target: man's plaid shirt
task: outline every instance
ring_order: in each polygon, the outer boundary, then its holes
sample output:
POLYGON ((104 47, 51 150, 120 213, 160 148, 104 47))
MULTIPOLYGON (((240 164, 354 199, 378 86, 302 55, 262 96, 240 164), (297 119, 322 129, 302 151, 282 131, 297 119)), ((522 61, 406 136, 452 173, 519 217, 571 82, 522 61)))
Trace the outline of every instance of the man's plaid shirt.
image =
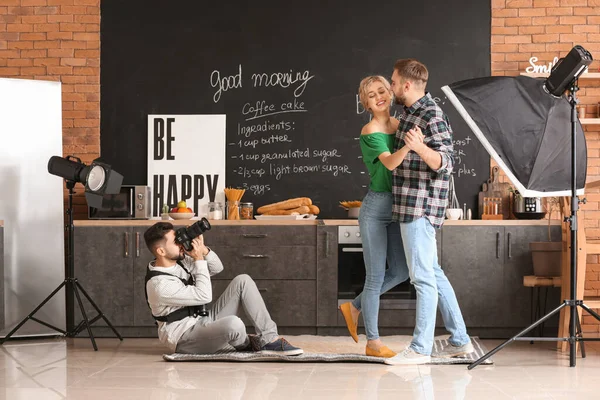
POLYGON ((394 195, 393 214, 393 219, 400 222, 411 222, 423 216, 427 217, 435 228, 441 228, 444 220, 444 215, 447 204, 449 181, 454 164, 453 157, 452 131, 447 117, 428 93, 410 107, 405 107, 399 118, 400 122, 396 135, 395 150, 405 146, 404 138, 407 131, 418 125, 423 133, 424 137, 424 143, 430 148, 438 152, 441 156, 442 163, 439 170, 433 170, 413 151, 409 152, 400 166, 393 171, 393 178, 392 191, 394 195))

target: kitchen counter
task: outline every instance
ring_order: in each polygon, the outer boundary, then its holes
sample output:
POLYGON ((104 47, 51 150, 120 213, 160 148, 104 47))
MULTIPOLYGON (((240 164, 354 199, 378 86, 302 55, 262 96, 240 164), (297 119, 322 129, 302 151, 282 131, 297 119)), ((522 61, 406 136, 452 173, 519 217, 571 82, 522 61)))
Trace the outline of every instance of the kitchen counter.
MULTIPOLYGON (((237 225, 242 226, 287 225, 312 225, 339 226, 343 225, 347 226, 358 225, 358 220, 354 219, 319 219, 315 220, 214 220, 210 220, 211 225, 218 226, 233 226, 237 225)), ((445 226, 542 226, 548 224, 548 220, 543 219, 541 220, 445 220, 445 226)), ((74 220, 74 226, 150 226, 162 220, 74 220)), ((174 225, 189 225, 197 220, 168 220, 174 225)), ((560 225, 560 220, 552 220, 550 225, 560 225)), ((0 220, 0 227, 2 225, 0 220)))

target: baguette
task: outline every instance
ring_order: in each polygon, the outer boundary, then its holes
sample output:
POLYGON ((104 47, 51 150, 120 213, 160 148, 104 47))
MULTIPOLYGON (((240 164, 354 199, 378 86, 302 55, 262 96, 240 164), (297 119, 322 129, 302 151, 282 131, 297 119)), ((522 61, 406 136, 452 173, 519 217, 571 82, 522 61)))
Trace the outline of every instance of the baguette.
POLYGON ((309 205, 309 213, 314 215, 318 215, 320 212, 320 210, 318 206, 314 205, 309 205))
POLYGON ((295 198, 275 203, 265 205, 258 208, 257 211, 258 214, 264 214, 271 211, 276 210, 288 210, 296 208, 303 206, 308 206, 312 204, 312 200, 307 197, 302 197, 300 198, 295 198))
POLYGON ((294 209, 284 210, 274 210, 261 214, 264 215, 291 215, 308 214, 310 210, 308 206, 302 206, 294 209))

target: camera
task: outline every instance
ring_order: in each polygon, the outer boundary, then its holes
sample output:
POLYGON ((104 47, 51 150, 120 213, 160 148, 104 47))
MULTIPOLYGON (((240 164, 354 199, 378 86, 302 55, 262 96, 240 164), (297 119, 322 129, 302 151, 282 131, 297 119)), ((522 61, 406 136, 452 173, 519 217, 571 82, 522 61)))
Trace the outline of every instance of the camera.
POLYGON ((191 242, 194 238, 198 237, 206 231, 211 229, 211 226, 209 222, 206 218, 202 218, 202 219, 187 227, 180 228, 175 231, 175 241, 177 244, 181 244, 186 251, 189 251, 193 249, 191 242))

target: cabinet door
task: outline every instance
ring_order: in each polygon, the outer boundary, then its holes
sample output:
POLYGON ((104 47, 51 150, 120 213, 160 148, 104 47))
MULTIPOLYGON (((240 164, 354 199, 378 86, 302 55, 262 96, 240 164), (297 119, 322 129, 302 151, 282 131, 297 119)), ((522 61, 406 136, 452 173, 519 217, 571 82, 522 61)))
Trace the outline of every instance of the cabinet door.
MULTIPOLYGON (((548 241, 548 226, 506 226, 505 231, 505 250, 504 285, 506 303, 502 305, 505 311, 504 322, 504 327, 524 328, 531 323, 531 296, 532 288, 523 286, 523 276, 533 275, 532 255, 529 246, 530 242, 548 241)), ((550 287, 549 292, 547 309, 550 310, 558 305, 560 290, 554 290, 550 287)), ((552 240, 561 241, 561 226, 551 226, 552 240)))
POLYGON ((145 298, 145 277, 148 265, 154 258, 152 254, 147 248, 143 236, 148 227, 135 227, 133 230, 133 253, 131 256, 133 259, 133 320, 134 326, 155 326, 154 320, 145 298))
MULTIPOLYGON (((264 301, 268 311, 272 319, 278 326, 293 327, 314 327, 316 323, 316 281, 312 280, 256 280, 255 282, 264 301)), ((231 281, 227 280, 218 280, 213 282, 213 300, 217 300, 231 281)), ((243 311, 240 306, 240 312, 243 319, 247 326, 252 326, 243 311)))
POLYGON ((505 304, 503 300, 504 226, 443 226, 442 259, 441 266, 453 287, 464 319, 467 327, 497 327, 503 316, 505 304))
POLYGON ((317 326, 323 327, 339 325, 337 320, 338 316, 337 304, 338 292, 338 253, 337 242, 338 226, 317 226, 317 326))
POLYGON ((209 231, 205 233, 205 242, 208 247, 213 246, 217 249, 222 246, 238 247, 241 246, 314 246, 316 229, 316 226, 310 225, 261 225, 257 226, 237 225, 216 225, 209 231))
MULTIPOLYGON (((93 227, 76 227, 74 231, 74 253, 75 275, 81 285, 112 324, 116 326, 132 326, 133 322, 132 257, 132 229, 128 227, 115 226, 103 227, 95 226, 93 227)), ((95 310, 81 294, 87 316, 91 319, 97 314, 95 310)), ((75 314, 75 324, 79 323, 82 317, 76 298, 74 302, 75 314)), ((101 318, 94 325, 107 325, 101 318)))
POLYGON ((224 266, 224 270, 212 279, 231 279, 240 274, 248 274, 254 279, 316 279, 316 246, 267 246, 259 245, 255 246, 241 245, 236 247, 216 246, 212 248, 221 260, 224 266))

